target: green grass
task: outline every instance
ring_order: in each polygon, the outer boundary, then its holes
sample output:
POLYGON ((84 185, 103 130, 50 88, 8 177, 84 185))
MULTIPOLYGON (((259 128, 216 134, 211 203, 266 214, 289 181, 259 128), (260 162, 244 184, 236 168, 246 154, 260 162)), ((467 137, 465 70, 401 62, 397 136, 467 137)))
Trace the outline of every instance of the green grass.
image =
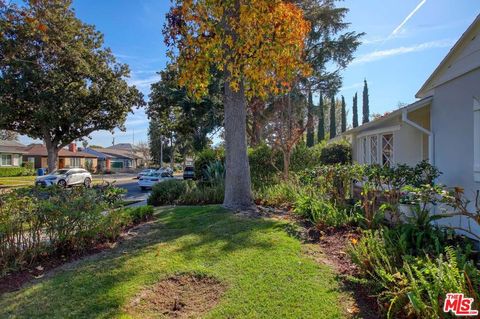
POLYGON ((19 186, 31 186, 33 185, 35 180, 35 176, 17 176, 15 177, 0 177, 0 186, 16 187, 19 186))
MULTIPOLYGON (((181 273, 196 273, 215 277, 228 287, 219 304, 204 316, 209 318, 343 318, 340 303, 341 294, 335 276, 330 269, 303 255, 300 241, 286 234, 287 224, 270 220, 248 219, 235 216, 216 206, 161 209, 153 225, 143 227, 135 238, 124 242, 114 249, 88 258, 76 264, 67 265, 52 275, 28 286, 17 292, 7 294, 0 297, 0 318, 131 318, 123 312, 125 307, 139 291, 167 277, 181 273)), ((134 318, 142 318, 144 314, 137 313, 134 318)))

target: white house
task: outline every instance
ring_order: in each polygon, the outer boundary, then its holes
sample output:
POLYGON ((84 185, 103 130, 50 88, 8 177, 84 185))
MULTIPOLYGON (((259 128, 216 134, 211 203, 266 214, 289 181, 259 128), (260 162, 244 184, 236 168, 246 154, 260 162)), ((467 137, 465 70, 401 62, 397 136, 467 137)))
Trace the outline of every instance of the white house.
POLYGON ((458 186, 465 189, 465 195, 473 201, 477 192, 480 188, 480 14, 457 42, 416 94, 418 101, 344 133, 352 142, 354 160, 360 163, 377 163, 383 165, 405 164, 414 165, 423 159, 428 160, 443 173, 437 181, 448 186, 458 186))
POLYGON ((0 140, 0 167, 18 167, 22 166, 22 156, 26 153, 24 145, 16 141, 0 140))

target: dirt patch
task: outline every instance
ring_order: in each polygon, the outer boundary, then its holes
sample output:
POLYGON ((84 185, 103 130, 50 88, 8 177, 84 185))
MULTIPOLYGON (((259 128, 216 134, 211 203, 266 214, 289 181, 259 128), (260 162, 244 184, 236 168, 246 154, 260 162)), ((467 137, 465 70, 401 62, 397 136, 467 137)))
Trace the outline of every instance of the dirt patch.
POLYGON ((226 288, 224 285, 214 278, 187 274, 171 277, 161 281, 155 285, 140 292, 127 307, 126 311, 135 317, 150 318, 158 318, 159 315, 168 318, 197 318, 211 309, 218 303, 226 288))

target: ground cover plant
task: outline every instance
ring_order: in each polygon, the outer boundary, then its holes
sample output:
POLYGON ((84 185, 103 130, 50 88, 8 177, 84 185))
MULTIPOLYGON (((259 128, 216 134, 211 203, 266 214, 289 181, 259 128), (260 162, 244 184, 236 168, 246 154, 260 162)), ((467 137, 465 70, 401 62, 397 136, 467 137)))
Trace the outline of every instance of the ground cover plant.
MULTIPOLYGON (((344 318, 340 304, 345 301, 332 270, 303 255, 300 241, 288 235, 285 223, 271 220, 242 218, 216 206, 160 208, 156 221, 133 230, 136 235, 120 244, 117 248, 65 267, 19 291, 3 295, 0 301, 0 317, 14 316, 18 318, 61 318, 70 317, 81 318, 104 317, 144 318, 152 315, 152 308, 141 306, 151 304, 152 290, 163 296, 165 289, 170 289, 170 299, 156 299, 156 308, 165 303, 166 307, 157 310, 181 317, 199 297, 186 288, 190 298, 184 298, 182 294, 174 294, 178 289, 175 283, 180 281, 187 284, 196 278, 199 292, 211 294, 211 289, 205 286, 208 282, 213 283, 219 297, 213 308, 206 309, 203 318, 344 318), (179 296, 176 302, 173 295, 179 296)), ((157 312, 153 316, 158 317, 162 315, 157 312)))

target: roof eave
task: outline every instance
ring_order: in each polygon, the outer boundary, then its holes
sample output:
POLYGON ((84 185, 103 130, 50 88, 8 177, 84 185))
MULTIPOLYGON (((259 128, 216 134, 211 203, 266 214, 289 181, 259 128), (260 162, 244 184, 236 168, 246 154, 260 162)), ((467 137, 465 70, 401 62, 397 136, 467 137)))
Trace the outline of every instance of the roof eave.
POLYGON ((480 13, 472 23, 462 35, 459 39, 450 50, 446 56, 442 60, 422 86, 415 96, 417 98, 421 98, 429 93, 435 87, 428 87, 443 66, 463 43, 467 36, 480 22, 480 13))
POLYGON ((406 106, 399 109, 395 110, 381 118, 372 121, 352 129, 345 132, 340 135, 341 136, 351 135, 365 130, 375 125, 377 125, 383 122, 391 119, 396 116, 400 115, 404 112, 410 112, 430 104, 433 98, 432 96, 428 96, 428 97, 410 104, 406 106))

